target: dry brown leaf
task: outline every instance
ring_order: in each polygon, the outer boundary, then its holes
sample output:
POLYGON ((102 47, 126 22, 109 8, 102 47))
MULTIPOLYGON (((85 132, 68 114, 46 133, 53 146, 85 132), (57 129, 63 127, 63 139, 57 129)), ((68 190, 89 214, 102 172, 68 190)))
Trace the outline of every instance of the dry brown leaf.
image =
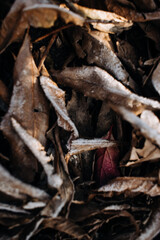
POLYGON ((49 28, 54 25, 55 20, 59 17, 63 19, 66 23, 70 22, 70 21, 76 24, 81 25, 84 23, 84 18, 72 12, 65 9, 63 9, 58 6, 54 4, 47 4, 50 2, 47 0, 27 0, 29 1, 21 0, 16 0, 12 6, 9 12, 6 17, 3 21, 0 31, 0 52, 3 52, 6 48, 9 45, 13 42, 22 39, 23 36, 26 28, 30 26, 37 27, 42 27, 49 28))
POLYGON ((153 11, 157 8, 156 4, 154 0, 133 0, 134 3, 139 10, 144 11, 153 11))
POLYGON ((160 158, 160 149, 158 148, 147 139, 146 138, 144 145, 144 147, 142 149, 134 147, 132 147, 131 153, 129 161, 125 166, 135 166, 144 162, 148 161, 159 160, 160 158))
POLYGON ((11 145, 13 156, 13 166, 15 169, 16 173, 20 178, 30 182, 34 180, 35 173, 37 170, 37 161, 27 149, 24 144, 15 133, 11 126, 10 119, 12 116, 16 118, 28 132, 28 133, 34 137, 44 146, 46 142, 45 134, 47 129, 48 129, 49 109, 48 101, 47 101, 43 92, 39 85, 38 77, 39 73, 32 56, 30 50, 30 43, 27 35, 18 55, 15 65, 14 72, 14 79, 15 81, 9 109, 3 120, 1 124, 1 129, 11 145), (30 174, 27 173, 30 172, 30 174))
POLYGON ((84 15, 92 20, 95 20, 95 23, 94 21, 92 22, 91 20, 91 24, 93 27, 95 29, 109 33, 120 33, 124 30, 127 30, 133 26, 132 22, 114 13, 104 11, 100 10, 83 7, 77 4, 75 4, 76 8, 81 11, 84 15), (97 22, 100 21, 102 22, 97 22))
POLYGON ((3 82, 4 81, 0 80, 0 99, 1 97, 3 101, 8 104, 9 102, 9 92, 6 86, 3 82))
POLYGON ((134 9, 129 6, 122 5, 118 2, 115 0, 105 0, 106 5, 108 10, 126 18, 129 20, 132 20, 134 22, 145 22, 155 20, 159 20, 160 18, 160 11, 159 9, 155 11, 146 13, 142 12, 138 12, 134 9))
POLYGON ((138 114, 145 108, 151 108, 160 109, 160 102, 156 101, 136 95, 127 89, 127 88, 105 71, 97 67, 92 67, 82 66, 84 67, 72 68, 66 68, 61 71, 53 71, 53 77, 56 77, 57 81, 62 84, 73 88, 81 92, 85 95, 96 99, 103 100, 107 99, 117 105, 117 103, 125 106, 125 107, 138 114))
POLYGON ((157 66, 152 75, 152 83, 155 89, 159 94, 160 96, 160 61, 157 66))
POLYGON ((160 227, 160 209, 158 206, 157 209, 154 209, 147 224, 143 230, 139 237, 137 237, 137 240, 151 240, 159 234, 160 230, 159 225, 160 227))
POLYGON ((109 48, 100 41, 95 38, 85 31, 77 27, 69 31, 69 36, 78 56, 81 58, 85 58, 86 57, 89 64, 95 64, 103 69, 107 71, 111 74, 117 79, 126 85, 129 85, 129 81, 131 80, 129 75, 124 68, 122 64, 116 54, 109 48))
POLYGON ((39 227, 39 228, 35 234, 37 234, 40 230, 48 228, 54 229, 67 234, 72 237, 76 238, 77 239, 83 239, 87 240, 91 239, 87 233, 79 226, 67 219, 65 218, 59 217, 57 218, 52 218, 44 219, 39 227))
POLYGON ((107 195, 107 196, 111 197, 115 195, 126 194, 130 196, 131 196, 135 194, 139 194, 143 193, 148 195, 152 197, 160 196, 160 186, 156 183, 156 179, 154 178, 133 177, 132 177, 119 177, 113 180, 112 180, 107 184, 98 189, 98 192, 106 193, 107 195))
POLYGON ((28 197, 33 198, 41 200, 45 200, 49 199, 49 197, 47 193, 42 190, 32 186, 28 184, 26 184, 22 182, 18 179, 14 177, 5 169, 1 166, 0 167, 0 183, 1 181, 0 188, 0 192, 1 192, 14 198, 18 199, 27 200, 27 196, 30 196, 28 197))
POLYGON ((24 128, 22 128, 20 124, 13 118, 11 118, 11 121, 14 128, 16 132, 19 136, 21 139, 30 150, 36 158, 41 164, 46 174, 48 180, 48 184, 50 188, 54 188, 59 189, 62 183, 62 181, 59 175, 55 173, 54 174, 54 169, 52 165, 50 164, 48 164, 52 161, 51 157, 47 156, 43 146, 42 145, 39 141, 27 133, 24 128))
POLYGON ((48 28, 52 27, 57 19, 60 18, 67 24, 67 23, 72 22, 76 25, 78 25, 82 26, 84 23, 85 19, 79 15, 75 13, 60 7, 54 4, 37 4, 24 8, 24 15, 26 14, 30 25, 34 27, 39 27, 48 28))
POLYGON ((58 87, 57 84, 48 77, 44 76, 41 76, 40 79, 40 83, 44 92, 46 96, 52 104, 57 114, 58 119, 57 120, 58 126, 62 127, 63 128, 67 131, 71 131, 72 133, 72 137, 70 138, 77 138, 79 134, 75 125, 69 117, 67 111, 65 104, 65 92, 58 87))
POLYGON ((131 123, 132 126, 141 131, 142 135, 149 139, 155 144, 159 146, 160 146, 160 135, 158 131, 146 123, 145 121, 138 117, 133 113, 128 110, 124 107, 121 106, 111 105, 114 111, 118 112, 124 119, 130 123, 131 123))

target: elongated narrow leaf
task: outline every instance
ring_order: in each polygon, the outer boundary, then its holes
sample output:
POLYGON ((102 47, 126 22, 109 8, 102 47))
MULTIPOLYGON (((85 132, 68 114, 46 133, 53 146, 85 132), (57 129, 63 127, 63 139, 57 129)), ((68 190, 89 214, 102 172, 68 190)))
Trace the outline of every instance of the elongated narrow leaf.
POLYGON ((152 141, 153 143, 158 145, 159 147, 160 145, 160 136, 159 132, 155 129, 149 126, 145 121, 138 117, 136 115, 125 108, 121 106, 111 105, 112 108, 121 115, 124 119, 130 123, 131 123, 131 125, 137 129, 139 129, 144 136, 152 141))
POLYGON ((77 4, 75 4, 76 8, 78 8, 82 13, 83 11, 84 15, 91 19, 97 20, 97 24, 95 20, 95 22, 91 23, 93 27, 94 28, 99 30, 102 31, 110 33, 119 33, 130 28, 131 28, 132 24, 133 26, 132 22, 127 20, 127 19, 120 16, 114 13, 110 12, 103 11, 101 10, 93 9, 81 6, 77 4), (98 23, 98 19, 100 21, 102 21, 102 23, 98 23))
POLYGON ((41 200, 44 200, 49 198, 48 194, 42 190, 39 189, 28 184, 26 184, 22 182, 16 178, 11 175, 8 171, 1 166, 0 167, 0 192, 1 192, 14 198, 26 200, 28 195, 29 197, 41 200))
POLYGON ((3 119, 1 123, 1 129, 11 145, 13 156, 13 160, 12 164, 15 171, 17 175, 22 179, 29 182, 33 181, 35 174, 37 170, 37 161, 27 149, 24 144, 17 135, 12 128, 10 121, 11 116, 15 116, 25 129, 43 145, 45 146, 46 140, 45 133, 48 128, 49 116, 49 105, 47 100, 39 84, 38 77, 39 73, 32 56, 30 49, 30 41, 27 35, 20 50, 15 64, 14 73, 14 84, 12 96, 8 112, 3 119), (30 174, 27 173, 29 170, 30 174))
POLYGON ((74 139, 78 137, 78 132, 75 125, 69 117, 67 111, 65 104, 65 92, 58 87, 56 83, 52 81, 49 77, 43 76, 41 76, 40 79, 40 83, 47 97, 51 102, 57 114, 58 118, 57 122, 59 126, 63 128, 68 131, 71 131, 74 139))
POLYGON ((160 102, 156 101, 136 95, 127 89, 127 88, 105 71, 98 67, 90 67, 84 66, 77 68, 66 68, 61 71, 53 71, 53 77, 56 77, 57 81, 62 84, 69 86, 79 91, 84 93, 84 95, 97 99, 102 100, 106 99, 116 104, 118 103, 125 106, 125 107, 138 114, 145 108, 155 108, 160 109, 160 102))
POLYGON ((57 218, 52 218, 44 219, 39 227, 40 230, 48 228, 51 228, 67 234, 70 235, 70 236, 80 240, 80 239, 84 239, 88 240, 91 239, 87 233, 79 226, 69 220, 68 220, 64 218, 61 217, 57 218))
POLYGON ((159 196, 160 196, 160 186, 156 183, 156 179, 151 178, 135 177, 120 177, 113 180, 112 180, 107 184, 98 189, 98 192, 102 192, 107 193, 107 196, 112 197, 113 195, 117 195, 125 193, 131 196, 134 194, 138 194, 143 193, 148 195, 152 197, 159 196))
POLYGON ((41 164, 47 176, 48 180, 48 184, 51 188, 55 188, 59 189, 62 183, 62 181, 58 174, 54 174, 54 170, 53 166, 48 162, 51 162, 51 158, 48 156, 46 156, 46 152, 45 152, 44 148, 38 140, 34 138, 26 132, 14 118, 11 119, 12 123, 12 124, 15 130, 21 139, 26 145, 30 150, 36 158, 41 164))

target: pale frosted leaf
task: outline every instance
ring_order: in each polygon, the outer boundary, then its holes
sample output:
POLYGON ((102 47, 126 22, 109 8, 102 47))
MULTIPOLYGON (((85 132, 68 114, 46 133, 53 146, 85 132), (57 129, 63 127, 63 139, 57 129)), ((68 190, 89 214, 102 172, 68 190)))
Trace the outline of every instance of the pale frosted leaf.
POLYGON ((74 155, 87 151, 89 151, 99 148, 113 147, 117 144, 113 141, 111 141, 103 139, 82 139, 78 138, 80 139, 74 140, 71 142, 70 150, 67 155, 71 156, 74 155))
POLYGON ((48 199, 49 197, 47 193, 42 190, 39 189, 28 184, 26 184, 22 182, 18 179, 14 177, 5 169, 1 166, 0 167, 0 183, 1 181, 0 188, 0 192, 4 192, 3 193, 15 198, 20 199, 26 200, 28 196, 32 198, 43 200, 48 199))
POLYGON ((75 27, 74 29, 69 30, 69 36, 78 56, 81 58, 87 57, 86 58, 89 64, 94 64, 104 69, 114 76, 117 79, 127 85, 129 85, 129 83, 130 77, 128 73, 124 68, 121 62, 115 53, 109 48, 100 41, 98 40, 86 31, 82 29, 79 27, 75 27))
POLYGON ((13 205, 6 204, 4 203, 0 203, 0 210, 5 211, 12 212, 13 213, 24 214, 28 215, 30 213, 20 208, 13 205))
POLYGON ((113 180, 112 180, 107 184, 98 189, 98 192, 107 193, 109 197, 112 197, 113 195, 117 195, 125 193, 128 195, 132 196, 132 194, 138 194, 143 193, 148 195, 152 197, 159 196, 160 196, 160 186, 156 183, 156 179, 154 178, 133 177, 120 177, 113 180))
POLYGON ((159 132, 155 129, 149 126, 145 121, 138 117, 133 113, 128 110, 124 107, 121 106, 111 105, 112 108, 121 115, 124 119, 130 123, 131 123, 131 125, 137 129, 139 129, 144 136, 149 139, 155 144, 158 144, 156 145, 160 146, 160 136, 159 132))
POLYGON ((40 202, 36 201, 38 202, 29 202, 23 206, 23 209, 28 210, 33 210, 39 208, 43 208, 47 205, 46 204, 45 202, 40 202))
POLYGON ((74 138, 77 138, 78 136, 78 132, 75 125, 69 117, 67 111, 65 104, 65 92, 58 87, 56 83, 52 81, 49 77, 43 76, 41 76, 40 79, 40 83, 47 97, 51 102, 57 114, 58 118, 57 123, 58 121, 58 125, 68 131, 71 131, 74 138))
POLYGON ((154 71, 152 75, 152 83, 155 89, 159 94, 160 96, 160 63, 159 63, 154 71))
POLYGON ((13 156, 13 160, 12 162, 14 170, 18 177, 28 182, 32 182, 35 176, 37 169, 37 161, 31 153, 27 149, 12 128, 10 121, 11 116, 16 116, 16 118, 29 133, 39 141, 45 146, 46 140, 45 133, 48 128, 49 120, 49 105, 47 100, 39 84, 38 76, 39 74, 38 70, 36 66, 30 50, 30 40, 27 35, 17 57, 14 69, 14 84, 13 91, 8 112, 4 117, 1 123, 1 129, 3 133, 9 142, 11 146, 13 156), (31 174, 26 174, 28 170, 31 174))
POLYGON ((153 144, 147 139, 146 138, 143 149, 139 148, 132 147, 130 158, 130 161, 124 166, 134 166, 138 164, 140 164, 147 161, 159 160, 160 158, 160 149, 153 144))
POLYGON ((93 9, 81 6, 77 4, 75 4, 76 8, 80 10, 85 16, 91 18, 89 19, 97 20, 101 20, 102 22, 103 23, 99 23, 95 21, 95 24, 93 21, 91 24, 93 27, 94 28, 99 30, 102 31, 110 33, 119 33, 123 31, 124 30, 128 30, 133 25, 132 22, 114 13, 109 12, 95 9, 93 9))
POLYGON ((36 158, 41 164, 47 176, 48 181, 48 185, 52 188, 57 188, 58 190, 62 183, 62 181, 59 175, 58 174, 54 174, 54 169, 52 165, 48 163, 52 160, 49 156, 47 156, 43 146, 42 145, 38 140, 34 138, 26 132, 27 131, 23 128, 21 126, 13 117, 11 120, 14 128, 17 133, 22 140, 30 150, 36 158))
POLYGON ((57 81, 62 84, 73 88, 81 92, 85 95, 99 100, 104 100, 106 99, 116 104, 118 103, 125 106, 125 107, 138 114, 145 108, 151 108, 160 109, 160 102, 156 101, 136 95, 129 90, 122 84, 105 71, 98 67, 92 67, 82 66, 84 67, 72 68, 66 68, 61 71, 53 71, 53 77, 56 77, 57 81))

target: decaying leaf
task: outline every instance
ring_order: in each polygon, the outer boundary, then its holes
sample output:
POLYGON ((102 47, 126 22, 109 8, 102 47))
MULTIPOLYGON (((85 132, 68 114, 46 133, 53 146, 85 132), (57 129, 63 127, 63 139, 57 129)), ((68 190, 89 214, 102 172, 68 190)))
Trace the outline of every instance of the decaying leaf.
POLYGON ((47 176, 48 180, 48 184, 50 188, 54 188, 59 189, 62 183, 62 181, 59 175, 55 173, 54 174, 54 169, 52 165, 48 163, 50 163, 52 159, 48 156, 46 156, 46 153, 43 146, 42 145, 38 140, 34 138, 26 132, 14 118, 11 118, 11 121, 14 128, 16 132, 22 140, 30 150, 36 158, 41 164, 47 176))
POLYGON ((92 22, 91 20, 91 26, 92 24, 93 28, 98 30, 110 33, 119 33, 130 28, 132 26, 132 22, 114 13, 104 11, 100 10, 92 9, 80 6, 81 5, 75 4, 76 8, 82 12, 85 16, 92 20, 95 20, 95 23, 94 21, 92 22))
POLYGON ((79 15, 65 9, 61 8, 57 5, 53 4, 49 4, 49 0, 32 0, 28 1, 22 0, 16 0, 14 4, 12 6, 8 14, 4 20, 1 27, 0 32, 0 52, 4 51, 6 47, 12 43, 14 41, 18 41, 16 40, 22 39, 23 36, 26 28, 30 27, 28 26, 38 27, 51 28, 49 27, 53 26, 58 17, 62 18, 66 23, 71 22, 82 25, 84 21, 83 17, 79 16, 79 15))
MULTIPOLYGON (((64 218, 58 217, 60 218, 52 218, 44 219, 41 224, 39 228, 40 228, 40 230, 44 229, 49 228, 55 229, 65 233, 72 237, 76 238, 77 239, 83 239, 87 240, 91 239, 87 233, 85 233, 85 231, 77 225, 70 221, 64 218)), ((39 229, 37 232, 38 233, 39 229)))
POLYGON ((156 209, 154 209, 147 224, 140 235, 137 239, 138 240, 151 240, 159 234, 160 230, 159 226, 160 224, 160 211, 159 207, 156 209))
POLYGON ((9 102, 9 92, 5 84, 4 84, 2 80, 0 80, 0 99, 1 97, 3 101, 7 103, 9 102))
POLYGON ((41 88, 40 89, 38 78, 39 73, 32 56, 30 50, 30 45, 29 38, 27 35, 18 55, 15 65, 14 72, 14 81, 15 81, 11 100, 8 112, 1 123, 1 129, 9 142, 10 142, 13 154, 13 167, 16 173, 20 178, 30 182, 34 180, 35 173, 37 170, 37 161, 27 149, 24 144, 19 138, 12 128, 10 121, 11 116, 16 117, 16 118, 28 132, 31 135, 37 139, 44 147, 46 142, 45 133, 48 128, 49 115, 49 108, 48 103, 41 88), (30 174, 26 173, 29 172, 30 174))
POLYGON ((142 149, 134 147, 132 147, 131 153, 129 161, 125 166, 137 166, 135 165, 140 164, 147 161, 152 161, 159 160, 160 158, 160 152, 159 148, 158 148, 147 139, 146 140, 144 144, 144 147, 142 149))
POLYGON ((78 136, 78 132, 75 126, 75 125, 69 117, 67 111, 65 104, 65 92, 58 87, 56 83, 52 81, 49 77, 43 76, 41 76, 40 79, 40 83, 47 97, 51 102, 57 114, 58 119, 57 120, 58 125, 68 131, 71 131, 73 136, 71 137, 73 138, 77 138, 78 136))
POLYGON ((81 92, 86 96, 101 100, 109 100, 115 104, 119 103, 119 104, 123 105, 132 111, 138 114, 145 108, 151 108, 160 109, 160 102, 156 101, 136 95, 129 90, 127 88, 105 71, 98 67, 90 67, 84 66, 82 67, 74 68, 68 67, 61 71, 53 71, 52 75, 56 78, 58 82, 64 85, 69 86, 81 92))
POLYGON ((112 180, 107 184, 98 189, 98 192, 104 192, 107 196, 111 197, 114 195, 126 194, 130 196, 137 194, 143 193, 148 195, 152 197, 159 196, 160 194, 160 188, 158 184, 156 183, 156 179, 154 178, 133 177, 119 177, 113 180, 112 180))
POLYGON ((155 11, 147 12, 139 12, 134 9, 133 8, 129 6, 130 7, 121 4, 117 1, 113 0, 106 0, 105 2, 107 6, 107 9, 112 12, 112 11, 119 15, 124 17, 128 19, 128 20, 132 20, 134 22, 145 22, 155 20, 159 20, 160 18, 160 13, 159 9, 155 11))
POLYGON ((69 36, 78 56, 82 58, 86 57, 89 64, 94 64, 104 69, 114 76, 115 78, 119 80, 123 83, 127 85, 129 85, 129 75, 126 71, 122 65, 122 64, 114 52, 101 42, 99 41, 84 30, 80 29, 79 27, 69 30, 69 36))
POLYGON ((44 191, 30 185, 22 182, 16 178, 11 175, 8 171, 1 166, 0 167, 0 183, 1 181, 0 188, 0 192, 1 192, 14 198, 19 199, 26 200, 28 195, 31 198, 33 198, 41 200, 45 200, 49 199, 49 198, 48 194, 44 191))

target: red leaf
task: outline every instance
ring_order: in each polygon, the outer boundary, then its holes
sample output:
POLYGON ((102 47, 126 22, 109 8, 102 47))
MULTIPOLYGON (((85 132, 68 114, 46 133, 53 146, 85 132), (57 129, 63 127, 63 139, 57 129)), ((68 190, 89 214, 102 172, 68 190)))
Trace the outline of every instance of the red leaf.
MULTIPOLYGON (((95 178, 97 183, 101 186, 107 183, 107 181, 120 175, 117 165, 117 164, 119 157, 119 150, 117 146, 113 146, 115 147, 101 148, 96 151, 95 158, 95 178)), ((103 138, 109 140, 112 138, 113 141, 112 131, 112 127, 111 127, 106 137, 103 138)))

